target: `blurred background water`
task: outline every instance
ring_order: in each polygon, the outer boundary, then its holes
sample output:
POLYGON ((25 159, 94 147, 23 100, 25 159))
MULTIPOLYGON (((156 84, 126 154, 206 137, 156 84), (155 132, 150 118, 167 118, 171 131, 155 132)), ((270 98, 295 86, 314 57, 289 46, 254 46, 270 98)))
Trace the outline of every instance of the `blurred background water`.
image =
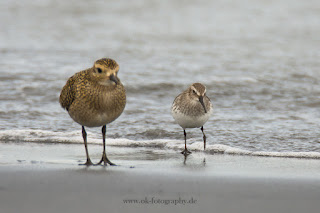
MULTIPOLYGON (((15 141, 35 141, 60 142, 62 137, 67 142, 73 138, 82 143, 80 126, 74 122, 60 106, 58 100, 60 92, 67 79, 75 73, 92 66, 95 60, 104 57, 114 58, 120 65, 119 76, 127 90, 127 105, 121 117, 107 127, 107 138, 119 139, 119 144, 124 140, 133 142, 146 141, 155 144, 162 140, 174 140, 183 143, 183 133, 181 127, 175 124, 170 112, 171 104, 176 96, 194 82, 201 82, 207 86, 207 94, 214 104, 214 114, 204 127, 210 144, 220 144, 252 151, 301 152, 320 151, 320 2, 316 0, 303 1, 299 0, 196 0, 166 0, 110 1, 94 0, 90 1, 78 0, 63 1, 45 0, 0 1, 0 142, 15 141)), ((202 141, 201 130, 188 130, 189 143, 202 141)), ((101 141, 100 128, 88 129, 91 138, 101 141)))

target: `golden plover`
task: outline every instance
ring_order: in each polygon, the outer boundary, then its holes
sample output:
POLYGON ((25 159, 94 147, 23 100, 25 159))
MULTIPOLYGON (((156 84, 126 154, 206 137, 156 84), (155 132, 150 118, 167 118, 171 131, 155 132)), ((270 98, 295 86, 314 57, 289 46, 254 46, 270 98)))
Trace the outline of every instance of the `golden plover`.
POLYGON ((87 160, 84 165, 93 165, 88 153, 86 127, 97 127, 102 126, 103 146, 103 150, 102 157, 98 164, 102 164, 107 165, 107 164, 114 165, 107 157, 105 147, 106 124, 110 123, 119 117, 122 113, 126 104, 126 94, 125 89, 117 75, 119 70, 119 65, 113 59, 103 58, 96 61, 92 67, 88 69, 79 72, 70 77, 61 92, 59 101, 62 107, 67 110, 71 118, 82 126, 82 134, 84 142, 87 160))
POLYGON ((187 149, 186 140, 186 133, 185 128, 201 128, 202 134, 203 132, 204 150, 206 147, 206 136, 204 133, 203 125, 207 122, 212 113, 213 109, 210 99, 206 95, 206 88, 203 84, 199 83, 194 83, 186 90, 177 96, 174 101, 172 105, 171 110, 172 115, 175 120, 184 130, 185 148, 181 153, 186 155, 192 153, 187 149))

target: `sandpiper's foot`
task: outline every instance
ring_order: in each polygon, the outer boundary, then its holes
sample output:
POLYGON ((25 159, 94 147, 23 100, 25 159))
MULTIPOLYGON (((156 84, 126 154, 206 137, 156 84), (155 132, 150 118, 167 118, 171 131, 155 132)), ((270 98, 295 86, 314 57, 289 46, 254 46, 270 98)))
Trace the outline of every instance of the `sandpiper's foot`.
POLYGON ((188 155, 192 153, 193 152, 188 151, 190 150, 185 149, 185 150, 181 152, 181 154, 188 155))
POLYGON ((96 164, 94 165, 102 165, 102 162, 104 166, 107 166, 108 164, 112 166, 116 166, 117 165, 113 163, 109 160, 105 154, 104 153, 100 161, 96 164))
POLYGON ((78 164, 81 165, 90 166, 94 165, 90 159, 87 159, 86 163, 82 164, 78 164))

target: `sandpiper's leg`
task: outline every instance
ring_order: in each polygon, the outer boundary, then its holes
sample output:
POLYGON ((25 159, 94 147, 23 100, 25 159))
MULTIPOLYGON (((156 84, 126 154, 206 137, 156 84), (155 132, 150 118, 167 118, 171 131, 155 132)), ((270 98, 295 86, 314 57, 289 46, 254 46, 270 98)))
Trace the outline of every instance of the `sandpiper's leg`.
POLYGON ((82 164, 79 165, 84 165, 88 166, 93 165, 93 164, 90 159, 88 151, 87 142, 87 136, 84 126, 82 126, 82 134, 84 142, 86 154, 87 159, 86 163, 82 164))
POLYGON ((185 143, 185 147, 184 151, 180 152, 185 155, 191 154, 191 152, 187 149, 186 140, 186 132, 184 128, 184 135, 185 143))
POLYGON ((103 161, 104 165, 110 164, 111 165, 116 165, 110 161, 107 157, 106 153, 105 144, 106 129, 106 125, 105 124, 102 128, 103 144, 103 152, 101 160, 95 165, 99 165, 102 164, 103 161))
POLYGON ((203 134, 204 147, 204 151, 206 148, 206 136, 204 132, 203 126, 202 125, 201 130, 203 134))

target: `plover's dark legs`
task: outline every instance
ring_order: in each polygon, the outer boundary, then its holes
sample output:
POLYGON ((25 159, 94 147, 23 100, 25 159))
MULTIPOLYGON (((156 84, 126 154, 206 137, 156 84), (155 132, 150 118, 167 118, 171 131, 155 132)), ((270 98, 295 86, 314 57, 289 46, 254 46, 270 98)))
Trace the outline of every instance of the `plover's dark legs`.
POLYGON ((201 130, 203 134, 204 147, 204 151, 206 148, 206 136, 204 132, 203 126, 202 125, 201 130))
POLYGON ((191 154, 191 152, 187 149, 186 140, 186 132, 184 128, 184 135, 185 143, 185 147, 184 151, 180 152, 185 155, 191 154))
POLYGON ((79 165, 84 165, 88 166, 93 165, 93 164, 90 159, 88 151, 87 142, 87 136, 84 126, 82 126, 82 134, 84 142, 86 154, 87 159, 86 163, 82 164, 79 165))
POLYGON ((110 161, 107 157, 106 153, 105 142, 106 130, 106 126, 105 124, 102 128, 103 144, 103 151, 101 160, 95 165, 99 165, 102 164, 103 161, 104 165, 110 164, 111 165, 116 165, 110 161))

